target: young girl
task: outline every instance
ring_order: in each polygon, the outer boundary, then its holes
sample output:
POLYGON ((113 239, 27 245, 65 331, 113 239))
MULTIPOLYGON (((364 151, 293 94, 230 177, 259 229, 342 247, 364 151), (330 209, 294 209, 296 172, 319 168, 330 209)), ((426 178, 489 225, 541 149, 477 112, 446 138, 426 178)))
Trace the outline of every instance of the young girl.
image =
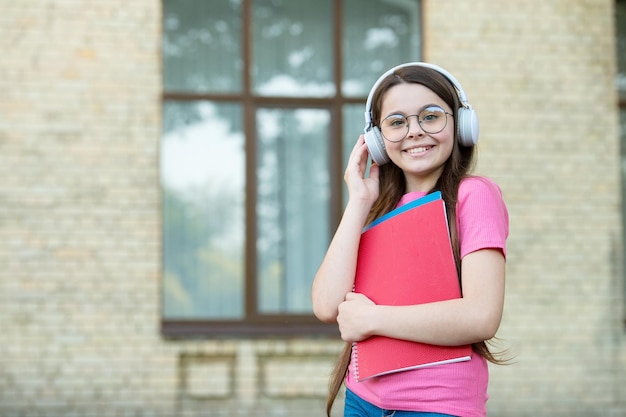
POLYGON ((486 416, 488 373, 487 361, 499 363, 484 342, 495 336, 501 320, 504 298, 506 239, 508 235, 508 215, 499 187, 488 178, 468 175, 472 169, 478 130, 477 121, 461 87, 451 74, 441 68, 425 63, 408 63, 391 69, 376 82, 368 99, 366 118, 370 117, 365 135, 359 137, 350 155, 344 178, 348 188, 349 200, 338 228, 314 280, 312 291, 314 313, 321 321, 338 323, 341 336, 347 343, 333 376, 327 409, 327 415, 343 382, 346 386, 345 416, 486 416), (463 298, 425 304, 406 306, 375 305, 366 295, 352 292, 361 230, 365 225, 397 207, 434 191, 441 191, 446 207, 451 238, 463 298), (350 356, 351 343, 361 341, 373 335, 377 335, 438 345, 450 346, 472 344, 472 360, 388 374, 358 382, 354 377, 350 356), (372 164, 366 178, 368 148, 376 163, 372 164))

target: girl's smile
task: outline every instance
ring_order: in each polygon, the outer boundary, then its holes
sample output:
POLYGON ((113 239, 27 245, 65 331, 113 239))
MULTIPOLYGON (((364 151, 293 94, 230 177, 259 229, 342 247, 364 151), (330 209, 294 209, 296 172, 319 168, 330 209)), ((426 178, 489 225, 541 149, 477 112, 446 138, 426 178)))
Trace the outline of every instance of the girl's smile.
POLYGON ((428 146, 418 146, 409 148, 404 150, 404 152, 405 152, 412 156, 417 156, 422 155, 427 152, 431 150, 434 146, 430 145, 428 146))

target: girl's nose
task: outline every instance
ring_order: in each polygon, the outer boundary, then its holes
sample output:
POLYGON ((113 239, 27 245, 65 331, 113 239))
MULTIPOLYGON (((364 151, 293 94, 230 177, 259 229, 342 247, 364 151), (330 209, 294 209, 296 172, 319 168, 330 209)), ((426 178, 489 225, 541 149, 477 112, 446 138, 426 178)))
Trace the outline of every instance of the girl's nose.
POLYGON ((418 120, 418 115, 410 115, 412 116, 407 116, 407 124, 408 128, 407 137, 409 137, 420 136, 424 134, 424 132, 418 120), (411 119, 414 117, 414 120, 411 119))

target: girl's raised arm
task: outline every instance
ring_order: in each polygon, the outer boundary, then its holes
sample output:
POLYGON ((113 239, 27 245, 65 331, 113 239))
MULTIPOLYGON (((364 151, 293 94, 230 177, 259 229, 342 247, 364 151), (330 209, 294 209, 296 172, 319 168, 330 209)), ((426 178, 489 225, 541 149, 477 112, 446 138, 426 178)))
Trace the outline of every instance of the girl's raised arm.
POLYGON ((332 322, 336 320, 339 304, 344 301, 346 294, 352 291, 356 267, 356 262, 361 232, 373 203, 378 196, 378 168, 375 164, 370 167, 369 177, 365 178, 368 155, 363 135, 361 135, 352 150, 345 173, 344 179, 348 187, 350 197, 338 227, 320 267, 315 276, 312 288, 313 313, 323 322, 332 322))

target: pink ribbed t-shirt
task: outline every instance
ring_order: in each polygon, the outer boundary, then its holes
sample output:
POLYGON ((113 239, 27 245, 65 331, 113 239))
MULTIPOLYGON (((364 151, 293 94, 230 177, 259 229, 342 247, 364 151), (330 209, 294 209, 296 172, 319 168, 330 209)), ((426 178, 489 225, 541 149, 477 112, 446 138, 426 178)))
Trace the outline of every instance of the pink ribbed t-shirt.
MULTIPOLYGON (((381 408, 389 410, 407 410, 440 413, 466 417, 482 417, 486 415, 488 375, 488 367, 485 359, 474 353, 470 361, 435 366, 376 377, 359 382, 353 377, 352 365, 350 365, 346 383, 347 388, 363 399, 381 408)), ((492 248, 500 249, 506 257, 506 239, 508 235, 508 214, 500 189, 496 183, 485 177, 474 176, 463 180, 459 188, 456 214, 461 258, 470 253, 481 249, 492 248)), ((413 192, 403 196, 399 204, 402 205, 425 195, 425 193, 413 192)))

